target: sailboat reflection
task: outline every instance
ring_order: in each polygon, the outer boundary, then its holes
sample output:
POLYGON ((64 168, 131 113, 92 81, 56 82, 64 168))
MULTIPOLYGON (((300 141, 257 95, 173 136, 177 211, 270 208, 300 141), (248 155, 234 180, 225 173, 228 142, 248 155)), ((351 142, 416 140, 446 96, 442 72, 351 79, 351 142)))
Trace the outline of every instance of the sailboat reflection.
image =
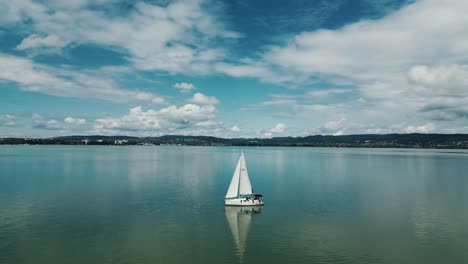
POLYGON ((247 238, 251 223, 253 214, 260 214, 263 206, 241 206, 243 207, 235 206, 225 206, 225 214, 233 236, 236 246, 237 252, 241 259, 244 255, 246 247, 247 238))

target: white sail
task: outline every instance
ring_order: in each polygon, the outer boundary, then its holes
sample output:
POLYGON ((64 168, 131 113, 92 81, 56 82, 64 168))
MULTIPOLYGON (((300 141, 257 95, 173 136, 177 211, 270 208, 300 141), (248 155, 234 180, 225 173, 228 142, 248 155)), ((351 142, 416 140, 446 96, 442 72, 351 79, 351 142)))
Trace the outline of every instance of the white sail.
POLYGON ((244 155, 242 152, 240 157, 241 161, 240 174, 239 193, 241 195, 252 194, 252 188, 248 174, 247 168, 245 160, 244 155))
POLYGON ((239 193, 239 185, 240 175, 241 161, 242 157, 239 159, 235 170, 230 184, 227 192, 225 198, 231 198, 238 197, 239 193))
POLYGON ((252 188, 249 177, 243 152, 242 152, 238 162, 235 170, 225 198, 234 198, 239 197, 242 195, 252 194, 252 188))

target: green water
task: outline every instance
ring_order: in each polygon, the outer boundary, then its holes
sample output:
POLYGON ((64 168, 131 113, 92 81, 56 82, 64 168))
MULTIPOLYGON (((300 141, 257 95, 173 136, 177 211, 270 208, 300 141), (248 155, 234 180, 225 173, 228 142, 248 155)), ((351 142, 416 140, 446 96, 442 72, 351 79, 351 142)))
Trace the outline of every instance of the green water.
POLYGON ((183 147, 29 146, 0 146, 0 263, 225 263, 468 263, 468 151, 454 151, 375 149, 293 148, 243 148, 254 190, 264 195, 265 205, 260 211, 225 209, 223 200, 241 149, 228 147, 183 147))

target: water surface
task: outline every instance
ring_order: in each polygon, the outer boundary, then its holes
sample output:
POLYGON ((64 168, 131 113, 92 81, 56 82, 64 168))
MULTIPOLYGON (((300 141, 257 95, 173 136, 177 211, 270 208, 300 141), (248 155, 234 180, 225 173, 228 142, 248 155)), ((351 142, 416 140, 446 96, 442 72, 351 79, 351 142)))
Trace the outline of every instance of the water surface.
POLYGON ((196 147, 144 146, 126 147, 104 146, 0 146, 0 263, 277 263, 467 263, 468 256, 468 151, 452 151, 385 149, 288 148, 243 148, 254 190, 263 194, 266 205, 261 209, 225 209, 223 200, 241 149, 233 147, 196 147))

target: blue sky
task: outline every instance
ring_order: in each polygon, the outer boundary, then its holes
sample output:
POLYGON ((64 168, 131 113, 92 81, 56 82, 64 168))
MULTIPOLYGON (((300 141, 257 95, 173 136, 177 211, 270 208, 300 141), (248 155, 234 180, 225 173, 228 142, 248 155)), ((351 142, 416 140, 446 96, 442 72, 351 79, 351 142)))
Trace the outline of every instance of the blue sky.
POLYGON ((44 137, 83 134, 154 136, 170 134, 207 135, 226 137, 255 137, 300 136, 315 134, 409 133, 468 133, 468 15, 468 2, 461 0, 436 1, 432 0, 407 1, 403 0, 259 1, 214 1, 206 0, 184 1, 135 1, 97 0, 46 1, 18 0, 0 2, 0 137, 44 137))

